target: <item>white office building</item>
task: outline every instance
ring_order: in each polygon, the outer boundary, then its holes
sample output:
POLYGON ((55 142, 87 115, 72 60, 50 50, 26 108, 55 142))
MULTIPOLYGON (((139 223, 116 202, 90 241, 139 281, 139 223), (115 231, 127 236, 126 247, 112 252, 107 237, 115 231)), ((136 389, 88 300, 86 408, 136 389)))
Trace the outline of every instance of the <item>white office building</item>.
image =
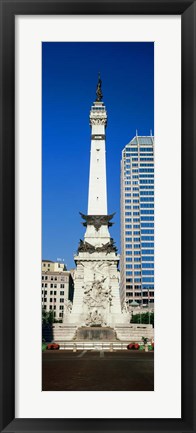
POLYGON ((125 146, 122 152, 121 169, 121 259, 120 263, 121 277, 121 300, 122 304, 126 301, 130 305, 136 302, 140 305, 146 305, 154 303, 154 136, 136 136, 125 146))

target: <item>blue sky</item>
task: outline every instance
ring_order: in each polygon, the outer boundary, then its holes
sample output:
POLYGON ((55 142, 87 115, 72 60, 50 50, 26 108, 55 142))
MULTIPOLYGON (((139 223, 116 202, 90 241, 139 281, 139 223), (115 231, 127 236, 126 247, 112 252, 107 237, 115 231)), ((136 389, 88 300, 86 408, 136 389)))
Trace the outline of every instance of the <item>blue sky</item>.
POLYGON ((77 250, 79 239, 83 237, 85 230, 81 223, 79 212, 87 213, 90 149, 90 137, 89 114, 91 106, 97 96, 95 94, 99 70, 101 74, 103 98, 108 114, 108 123, 106 131, 106 148, 108 213, 116 212, 114 219, 115 224, 110 230, 111 235, 114 239, 120 252, 120 164, 122 148, 135 136, 136 128, 139 135, 149 135, 151 130, 154 135, 154 43, 51 43, 42 43, 42 257, 46 259, 55 260, 62 257, 69 268, 74 267, 73 255, 77 250))

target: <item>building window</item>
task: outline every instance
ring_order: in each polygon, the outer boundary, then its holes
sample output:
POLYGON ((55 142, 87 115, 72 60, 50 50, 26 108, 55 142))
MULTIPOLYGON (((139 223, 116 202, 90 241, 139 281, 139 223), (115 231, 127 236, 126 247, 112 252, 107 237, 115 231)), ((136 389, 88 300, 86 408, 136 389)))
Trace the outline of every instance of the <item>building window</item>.
POLYGON ((50 295, 53 295, 53 291, 50 291, 50 295))
POLYGON ((64 303, 64 298, 60 298, 60 303, 64 303))
POLYGON ((54 291, 54 295, 58 294, 57 293, 57 291, 54 291))
POLYGON ((141 209, 141 214, 144 215, 150 214, 154 215, 154 210, 145 209, 141 209))
POLYGON ((142 263, 142 268, 154 268, 154 263, 142 263))
POLYGON ((143 277, 143 282, 154 282, 154 278, 152 277, 143 277))
POLYGON ((60 288, 64 288, 64 284, 60 284, 60 288))
POLYGON ((60 305, 59 309, 62 310, 64 310, 64 305, 60 305))
POLYGON ((64 295, 64 291, 60 291, 60 294, 61 296, 64 295))
POLYGON ((52 298, 50 298, 50 302, 52 302, 52 298))
POLYGON ((45 280, 49 279, 48 278, 48 276, 45 276, 45 280))
POLYGON ((142 250, 142 255, 145 255, 150 254, 154 255, 154 250, 142 250))
POLYGON ((153 261, 154 261, 154 256, 144 256, 146 257, 142 257, 142 262, 146 261, 144 262, 153 261))
POLYGON ((45 287, 47 287, 47 283, 45 283, 45 287))
POLYGON ((50 284, 50 287, 53 288, 53 284, 50 284))
POLYGON ((154 275, 154 270, 147 269, 149 270, 144 270, 142 271, 142 275, 154 275))

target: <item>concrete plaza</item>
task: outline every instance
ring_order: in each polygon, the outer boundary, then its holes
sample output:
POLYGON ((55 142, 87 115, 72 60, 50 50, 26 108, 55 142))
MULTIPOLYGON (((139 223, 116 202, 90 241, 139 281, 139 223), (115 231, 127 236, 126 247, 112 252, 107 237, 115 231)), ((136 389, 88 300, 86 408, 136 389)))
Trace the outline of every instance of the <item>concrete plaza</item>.
POLYGON ((42 373, 42 390, 45 391, 133 391, 154 391, 154 352, 128 351, 118 351, 114 352, 100 351, 80 351, 74 352, 61 350, 59 351, 49 351, 43 352, 42 373))

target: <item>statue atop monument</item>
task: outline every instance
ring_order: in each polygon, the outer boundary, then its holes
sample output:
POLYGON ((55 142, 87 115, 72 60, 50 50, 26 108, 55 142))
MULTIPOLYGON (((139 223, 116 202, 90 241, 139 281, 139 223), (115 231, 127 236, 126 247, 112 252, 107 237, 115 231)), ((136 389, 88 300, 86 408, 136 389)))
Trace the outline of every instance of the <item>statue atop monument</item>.
POLYGON ((100 78, 100 74, 99 72, 98 81, 98 82, 96 90, 96 96, 97 94, 96 102, 100 102, 102 100, 103 96, 101 87, 102 83, 101 76, 100 78))

